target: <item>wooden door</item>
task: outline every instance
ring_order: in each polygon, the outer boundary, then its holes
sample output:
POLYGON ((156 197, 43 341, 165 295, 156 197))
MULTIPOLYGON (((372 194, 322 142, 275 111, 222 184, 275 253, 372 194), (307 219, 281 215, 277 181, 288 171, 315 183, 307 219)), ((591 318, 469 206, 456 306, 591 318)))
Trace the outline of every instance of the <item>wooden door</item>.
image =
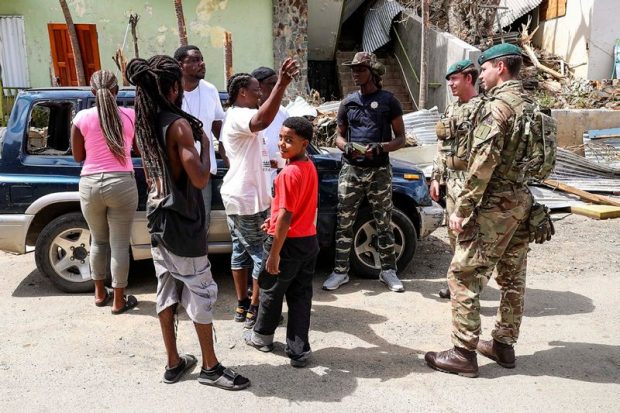
MULTIPOLYGON (((66 24, 48 24, 48 29, 50 40, 51 52, 55 74, 57 79, 58 86, 77 86, 78 82, 75 68, 74 57, 69 38, 68 30, 66 24)), ((94 72, 100 69, 100 62, 96 29, 96 25, 86 24, 77 24, 75 25, 87 83, 94 72)))

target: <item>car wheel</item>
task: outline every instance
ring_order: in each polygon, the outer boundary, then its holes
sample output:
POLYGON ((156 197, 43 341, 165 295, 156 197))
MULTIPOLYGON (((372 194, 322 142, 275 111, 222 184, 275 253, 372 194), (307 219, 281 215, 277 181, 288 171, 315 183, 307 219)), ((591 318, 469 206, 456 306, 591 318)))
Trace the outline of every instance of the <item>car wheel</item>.
POLYGON ((89 259, 90 247, 90 231, 81 213, 75 212, 59 216, 44 227, 38 237, 35 249, 36 264, 39 270, 50 279, 55 286, 64 292, 77 293, 94 291, 94 284, 91 278, 89 259))
MULTIPOLYGON (((365 209, 360 212, 354 225, 353 246, 351 253, 350 260, 351 267, 355 275, 365 278, 377 278, 381 270, 381 264, 379 254, 377 248, 377 234, 375 228, 374 219, 371 211, 365 209)), ((395 207, 392 212, 392 226, 394 233, 397 268, 404 269, 412 259, 414 255, 417 243, 417 235, 416 230, 412 222, 403 212, 395 207)))

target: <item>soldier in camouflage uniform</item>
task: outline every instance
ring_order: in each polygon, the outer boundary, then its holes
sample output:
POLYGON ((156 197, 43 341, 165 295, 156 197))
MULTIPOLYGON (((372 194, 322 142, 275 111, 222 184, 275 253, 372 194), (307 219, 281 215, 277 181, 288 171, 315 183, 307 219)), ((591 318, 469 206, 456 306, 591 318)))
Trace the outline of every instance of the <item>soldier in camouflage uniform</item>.
MULTIPOLYGON (((478 71, 470 60, 466 59, 457 62, 450 66, 446 75, 447 84, 450 88, 453 96, 457 97, 457 100, 449 105, 437 125, 438 149, 431 176, 430 193, 432 200, 439 201, 439 185, 446 185, 446 209, 448 217, 454 212, 457 196, 463 188, 469 153, 472 124, 471 119, 479 101, 475 87, 478 76, 478 71)), ((448 232, 451 246, 455 251, 456 232, 449 230, 448 232)), ((450 298, 449 288, 442 288, 439 292, 439 296, 443 298, 450 298)))
POLYGON ((390 92, 383 91, 381 77, 386 70, 373 53, 361 52, 355 55, 353 61, 344 64, 351 67, 353 81, 361 89, 349 95, 341 102, 337 118, 338 126, 336 144, 343 152, 343 162, 339 177, 338 196, 338 220, 336 234, 336 253, 334 270, 323 284, 324 290, 334 290, 349 281, 349 258, 351 251, 353 236, 353 227, 360 204, 366 198, 372 210, 378 237, 377 247, 381 263, 380 281, 387 285, 390 290, 400 292, 405 290, 396 273, 396 258, 394 248, 394 236, 391 225, 392 197, 392 173, 388 152, 397 150, 405 144, 405 135, 401 104, 390 92), (395 136, 392 140, 392 131, 395 136))
POLYGON ((481 82, 487 92, 484 102, 475 118, 472 148, 464 187, 458 197, 454 213, 450 216, 449 227, 458 233, 456 252, 448 271, 448 283, 452 297, 452 340, 455 348, 440 352, 429 352, 424 356, 428 365, 437 370, 472 377, 478 376, 476 350, 507 368, 516 366, 513 345, 517 341, 523 310, 529 233, 527 222, 533 199, 527 187, 521 163, 525 148, 522 125, 524 106, 530 102, 524 94, 521 82, 516 80, 522 61, 520 48, 509 44, 501 44, 488 49, 479 58, 481 82), (478 341, 481 329, 479 295, 483 286, 483 281, 495 267, 497 272, 496 280, 501 292, 500 303, 491 341, 478 341))

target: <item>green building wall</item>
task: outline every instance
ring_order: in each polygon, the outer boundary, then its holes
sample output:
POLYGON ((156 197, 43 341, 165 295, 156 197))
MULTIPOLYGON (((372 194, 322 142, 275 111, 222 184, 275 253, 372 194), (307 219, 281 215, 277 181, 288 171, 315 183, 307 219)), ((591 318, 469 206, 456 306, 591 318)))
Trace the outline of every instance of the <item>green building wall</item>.
MULTIPOLYGON (((207 66, 206 79, 214 84, 221 90, 225 90, 224 57, 224 31, 232 32, 234 72, 248 72, 259 66, 273 66, 273 34, 272 23, 273 17, 272 0, 184 0, 183 5, 187 29, 188 42, 199 47, 204 55, 207 66)), ((67 0, 75 24, 96 24, 101 68, 118 71, 112 59, 116 49, 122 46, 130 13, 137 13, 140 17, 137 27, 137 33, 140 57, 147 58, 156 54, 172 55, 179 45, 178 29, 173 0, 153 0, 149 1, 127 0, 67 0)), ((24 19, 30 87, 50 87, 53 71, 47 23, 65 23, 58 0, 13 0, 0 2, 0 15, 22 15, 24 19)), ((128 32, 124 53, 128 60, 134 57, 131 33, 128 32)))

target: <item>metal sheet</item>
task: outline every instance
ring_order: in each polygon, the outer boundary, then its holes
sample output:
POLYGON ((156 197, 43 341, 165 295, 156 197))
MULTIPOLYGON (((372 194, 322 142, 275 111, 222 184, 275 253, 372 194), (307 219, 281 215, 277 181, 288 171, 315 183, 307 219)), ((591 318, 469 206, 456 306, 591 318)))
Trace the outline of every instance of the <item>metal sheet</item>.
MULTIPOLYGON (((520 17, 528 13, 533 10, 541 4, 543 0, 501 0, 499 6, 502 7, 507 7, 507 9, 498 9, 498 19, 502 28, 510 25, 520 17)), ((499 28, 496 21, 495 26, 495 31, 499 31, 500 27, 499 28)))
POLYGON ((373 52, 390 41, 390 31, 393 19, 404 9, 396 0, 378 0, 368 11, 365 19, 362 43, 362 47, 363 51, 373 52))
POLYGON ((403 119, 405 126, 405 130, 408 134, 412 134, 416 139, 418 145, 435 145, 437 141, 437 138, 435 126, 440 117, 437 107, 434 107, 428 110, 423 109, 415 112, 411 112, 403 115, 403 119))
POLYGON ((529 188, 536 201, 547 206, 552 210, 567 208, 574 205, 585 205, 585 203, 581 201, 575 196, 570 195, 560 191, 558 191, 544 187, 530 186, 529 188))
MULTIPOLYGON (((0 16, 0 65, 2 68, 2 82, 5 87, 15 87, 24 88, 30 86, 27 61, 26 56, 26 46, 23 16, 0 16)), ((5 90, 5 95, 16 94, 16 91, 5 90)))

